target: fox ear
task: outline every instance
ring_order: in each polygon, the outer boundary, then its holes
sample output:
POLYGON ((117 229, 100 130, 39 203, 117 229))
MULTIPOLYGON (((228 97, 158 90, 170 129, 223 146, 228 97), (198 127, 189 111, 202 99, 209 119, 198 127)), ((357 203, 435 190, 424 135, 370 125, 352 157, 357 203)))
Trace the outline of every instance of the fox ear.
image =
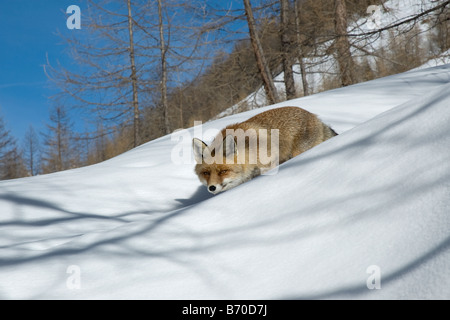
POLYGON ((198 163, 202 163, 203 161, 203 156, 204 150, 208 148, 206 144, 201 140, 197 138, 194 138, 193 141, 193 150, 195 161, 198 163))
POLYGON ((226 158, 233 157, 238 154, 236 143, 234 139, 233 135, 228 135, 224 138, 223 143, 223 149, 224 155, 226 158))

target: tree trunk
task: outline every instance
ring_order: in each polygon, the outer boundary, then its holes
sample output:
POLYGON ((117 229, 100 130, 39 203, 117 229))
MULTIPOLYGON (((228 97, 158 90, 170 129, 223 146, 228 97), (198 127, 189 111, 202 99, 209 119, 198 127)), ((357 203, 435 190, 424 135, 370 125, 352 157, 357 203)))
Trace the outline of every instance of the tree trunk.
POLYGON ((283 65, 284 76, 284 80, 286 93, 286 99, 288 100, 296 98, 296 92, 294 79, 292 67, 293 65, 292 59, 290 55, 291 41, 289 34, 289 18, 288 14, 289 8, 289 0, 280 0, 281 10, 281 31, 280 29, 281 37, 281 45, 283 65))
POLYGON ((134 38, 133 35, 133 22, 131 8, 131 0, 127 0, 128 12, 128 21, 129 43, 130 43, 129 50, 130 62, 131 74, 130 78, 131 78, 133 97, 132 99, 133 113, 133 129, 134 133, 133 146, 135 147, 140 144, 140 132, 139 117, 140 119, 139 110, 138 95, 137 76, 135 60, 134 38))
POLYGON ((304 63, 304 56, 302 46, 302 42, 300 32, 300 20, 299 15, 298 0, 294 0, 295 21, 296 29, 296 36, 298 52, 298 58, 300 69, 302 81, 303 93, 304 96, 308 96, 310 94, 309 91, 308 82, 306 76, 306 71, 304 63))
POLYGON ((354 80, 353 71, 354 73, 354 63, 351 54, 350 49, 350 45, 347 34, 347 14, 345 0, 335 0, 335 26, 336 38, 337 60, 339 65, 339 69, 341 78, 341 82, 342 86, 347 86, 353 84, 354 80))
POLYGON ((165 133, 168 134, 171 132, 170 127, 168 107, 167 90, 167 66, 166 55, 167 49, 165 44, 164 31, 163 19, 162 10, 162 5, 161 0, 158 0, 158 5, 159 27, 160 46, 161 62, 161 69, 162 73, 161 86, 161 102, 164 112, 164 119, 165 133))
POLYGON ((264 55, 263 49, 256 31, 256 27, 250 2, 249 0, 243 0, 247 19, 251 42, 255 56, 257 65, 261 75, 267 98, 268 102, 272 104, 279 102, 280 100, 273 81, 269 68, 264 55))
POLYGON ((63 159, 62 155, 63 151, 63 134, 62 117, 63 119, 62 111, 60 107, 57 107, 56 111, 57 123, 57 133, 56 131, 57 139, 57 164, 56 168, 58 172, 63 170, 63 159))

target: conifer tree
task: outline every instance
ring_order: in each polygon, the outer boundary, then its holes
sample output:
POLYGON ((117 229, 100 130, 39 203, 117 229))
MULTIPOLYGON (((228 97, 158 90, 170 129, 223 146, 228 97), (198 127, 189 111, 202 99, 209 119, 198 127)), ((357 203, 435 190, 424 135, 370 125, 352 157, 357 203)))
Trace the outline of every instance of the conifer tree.
POLYGON ((33 176, 39 174, 40 170, 39 165, 40 167, 40 144, 39 137, 31 124, 25 134, 23 142, 23 157, 24 163, 29 175, 33 176))
POLYGON ((67 110, 62 106, 57 105, 52 109, 49 117, 50 123, 47 124, 47 132, 43 134, 44 138, 44 151, 42 169, 44 173, 50 173, 69 169, 74 167, 78 164, 77 157, 76 139, 74 139, 71 122, 67 110))
POLYGON ((0 118, 0 180, 4 180, 18 178, 26 175, 25 169, 23 164, 23 160, 19 151, 17 147, 16 142, 6 127, 4 122, 2 118, 0 118))

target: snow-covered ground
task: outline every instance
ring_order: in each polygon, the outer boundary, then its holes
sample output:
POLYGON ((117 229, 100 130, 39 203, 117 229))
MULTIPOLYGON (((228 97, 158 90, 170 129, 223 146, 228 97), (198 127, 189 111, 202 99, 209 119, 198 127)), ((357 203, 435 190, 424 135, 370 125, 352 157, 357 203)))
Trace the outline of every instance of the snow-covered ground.
POLYGON ((157 139, 115 158, 97 165, 43 176, 0 182, 0 299, 80 298, 211 299, 351 298, 373 299, 389 298, 450 298, 450 64, 437 67, 417 70, 315 95, 228 117, 157 139), (210 195, 195 176, 190 152, 191 138, 195 136, 207 140, 213 136, 213 130, 233 122, 241 121, 267 109, 283 105, 301 106, 317 114, 340 133, 340 135, 281 165, 277 174, 263 176, 216 196, 210 195))

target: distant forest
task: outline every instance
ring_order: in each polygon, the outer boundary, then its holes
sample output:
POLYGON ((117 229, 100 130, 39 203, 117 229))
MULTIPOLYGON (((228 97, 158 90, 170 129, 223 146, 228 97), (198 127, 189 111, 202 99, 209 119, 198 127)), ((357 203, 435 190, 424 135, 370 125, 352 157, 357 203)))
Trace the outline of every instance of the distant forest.
POLYGON ((218 1, 196 0, 191 1, 165 0, 150 1, 144 0, 88 0, 88 7, 83 10, 83 34, 63 39, 76 67, 47 63, 45 68, 49 81, 60 92, 51 98, 53 107, 49 116, 46 132, 37 132, 30 126, 23 141, 15 141, 0 117, 0 179, 10 179, 54 172, 94 164, 108 159, 179 128, 191 127, 195 121, 207 121, 239 102, 260 88, 264 89, 268 105, 274 103, 409 70, 450 49, 450 1, 425 1, 421 12, 390 24, 364 31, 355 23, 362 18, 371 19, 370 5, 382 12, 388 11, 383 0, 252 0, 218 1), (86 119, 85 132, 74 130, 73 113, 86 119), (273 78, 284 72, 284 92, 277 91, 273 78), (387 47, 375 48, 371 45, 382 35, 389 39, 387 47), (309 83, 312 73, 321 73, 321 83, 309 83), (325 60, 332 65, 321 71, 314 66, 323 64, 325 60), (426 41, 422 39, 424 33, 421 23, 429 26, 426 41), (294 77, 300 75, 301 83, 295 82, 294 77))

